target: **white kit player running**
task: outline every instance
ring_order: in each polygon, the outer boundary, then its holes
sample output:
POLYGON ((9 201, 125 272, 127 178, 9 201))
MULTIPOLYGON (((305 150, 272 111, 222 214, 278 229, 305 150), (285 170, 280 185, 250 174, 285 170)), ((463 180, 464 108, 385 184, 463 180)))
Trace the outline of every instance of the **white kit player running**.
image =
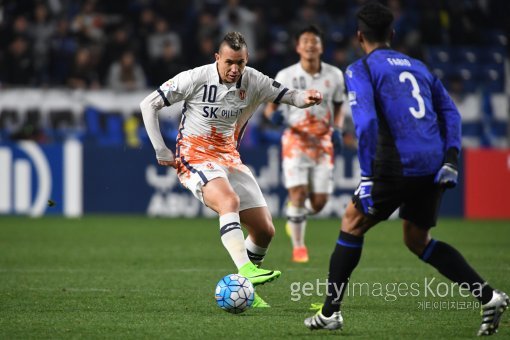
POLYGON ((323 52, 322 33, 318 28, 312 25, 300 30, 296 36, 296 51, 300 57, 300 61, 280 71, 275 78, 278 82, 295 89, 316 88, 323 94, 323 104, 304 109, 271 103, 267 105, 264 114, 276 125, 282 124, 286 116, 287 127, 282 137, 282 151, 285 186, 288 190, 287 221, 286 228, 292 242, 293 250, 292 260, 299 263, 308 262, 309 258, 305 240, 306 220, 308 214, 316 214, 324 208, 333 189, 333 176, 334 150, 340 152, 342 145, 342 137, 343 117, 341 104, 344 100, 344 78, 341 70, 331 65, 321 62, 321 56, 323 52))
MULTIPOLYGON (((248 59, 247 47, 243 36, 237 32, 230 32, 223 39, 215 56, 217 62, 180 73, 145 98, 140 105, 144 122, 159 164, 176 168, 179 180, 196 198, 219 214, 221 240, 241 274, 249 279, 256 286, 277 279, 282 272, 258 268, 265 256, 274 233, 274 228, 267 204, 252 173, 241 161, 238 147, 248 120, 259 105, 267 102, 284 103, 305 108, 320 103, 322 99, 321 93, 315 90, 291 90, 252 68, 246 66, 248 59), (165 144, 159 128, 158 111, 163 107, 184 100, 175 156, 165 144), (245 240, 241 224, 249 231, 245 240)), ((270 306, 256 294, 253 307, 267 307, 270 306)))

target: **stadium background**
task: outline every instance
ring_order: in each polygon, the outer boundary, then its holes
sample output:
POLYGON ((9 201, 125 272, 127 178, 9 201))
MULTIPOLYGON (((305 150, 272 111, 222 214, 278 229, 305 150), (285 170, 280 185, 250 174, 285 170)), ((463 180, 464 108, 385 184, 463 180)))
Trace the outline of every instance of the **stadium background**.
MULTIPOLYGON (((205 208, 180 186, 173 171, 156 166, 153 151, 143 127, 138 104, 149 92, 180 71, 211 62, 219 39, 228 31, 237 30, 245 34, 250 50, 250 65, 271 76, 297 60, 293 45, 293 33, 301 27, 313 23, 325 30, 324 60, 343 69, 361 55, 355 40, 355 12, 363 0, 241 1, 201 0, 191 1, 136 0, 129 1, 6 0, 0 6, 0 215, 54 215, 79 216, 90 213, 133 213, 154 216, 211 216, 211 212, 205 208), (56 202, 54 206, 47 206, 48 199, 56 202)), ((396 34, 393 47, 425 61, 446 86, 461 111, 463 122, 463 153, 459 188, 447 193, 443 203, 442 215, 475 218, 510 218, 509 93, 508 39, 510 26, 505 16, 509 9, 508 1, 472 0, 444 1, 391 0, 385 2, 394 11, 396 34)), ((281 215, 285 197, 282 185, 279 154, 279 140, 281 129, 273 127, 258 112, 254 116, 243 141, 241 154, 245 162, 253 168, 274 215, 281 215)), ((335 193, 322 216, 340 216, 359 179, 352 125, 347 124, 346 149, 336 157, 335 193)), ((181 106, 175 105, 162 113, 162 130, 168 145, 173 148, 181 106)))

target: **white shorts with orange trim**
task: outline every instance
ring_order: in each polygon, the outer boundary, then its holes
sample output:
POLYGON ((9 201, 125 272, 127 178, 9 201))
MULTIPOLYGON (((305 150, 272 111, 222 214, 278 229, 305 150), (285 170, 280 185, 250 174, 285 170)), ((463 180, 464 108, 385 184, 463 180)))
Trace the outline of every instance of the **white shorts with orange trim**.
POLYGON ((181 182, 190 192, 205 205, 202 189, 212 180, 219 177, 226 178, 240 199, 240 211, 252 208, 268 206, 259 187, 250 169, 244 165, 239 166, 236 168, 228 168, 222 165, 212 162, 207 163, 188 165, 189 174, 179 174, 179 178, 181 182))
POLYGON ((334 188, 333 173, 333 165, 329 162, 322 162, 318 164, 305 156, 304 157, 290 158, 283 159, 283 167, 285 187, 287 189, 294 187, 303 185, 308 186, 309 191, 315 193, 324 193, 331 194, 334 188))

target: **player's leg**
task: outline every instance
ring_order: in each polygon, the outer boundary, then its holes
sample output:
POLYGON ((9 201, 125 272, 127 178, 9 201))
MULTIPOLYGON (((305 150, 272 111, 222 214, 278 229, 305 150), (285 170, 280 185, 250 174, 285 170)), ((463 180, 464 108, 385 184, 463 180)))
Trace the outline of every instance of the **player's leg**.
MULTIPOLYGON (((275 230, 272 221, 271 215, 267 207, 257 207, 244 210, 240 212, 241 222, 248 230, 248 236, 246 237, 245 244, 249 259, 257 266, 260 266, 266 255, 271 241, 274 235, 275 230)), ((267 308, 271 306, 262 298, 256 290, 252 307, 257 308, 267 308)))
POLYGON ((448 244, 431 238, 428 230, 420 227, 412 222, 405 220, 403 224, 404 232, 404 241, 407 247, 422 260, 436 268, 440 273, 449 279, 469 289, 475 298, 479 300, 482 305, 482 322, 477 335, 489 335, 493 334, 497 331, 501 316, 510 303, 509 297, 505 293, 494 289, 474 270, 460 253, 455 248, 448 244))
MULTIPOLYGON (((307 220, 307 210, 304 205, 306 199, 308 194, 308 190, 307 185, 299 185, 288 188, 288 192, 289 202, 286 211, 287 218, 286 227, 287 231, 290 235, 293 249, 293 261, 300 263, 308 262, 308 252, 305 243, 305 236, 307 220)), ((301 174, 304 179, 306 174, 301 174)))
POLYGON ((329 193, 317 193, 313 192, 309 194, 309 200, 305 201, 305 207, 309 212, 309 214, 316 214, 322 211, 329 199, 329 193))
POLYGON ((317 214, 324 208, 328 201, 329 197, 334 192, 333 167, 332 154, 324 153, 321 159, 312 167, 310 177, 310 189, 309 198, 305 202, 305 208, 307 208, 309 214, 317 214))
POLYGON ((447 243, 433 239, 430 235, 430 228, 436 225, 438 212, 443 190, 432 184, 426 182, 409 184, 418 186, 414 191, 418 193, 405 201, 400 210, 400 216, 404 219, 403 226, 404 241, 407 247, 423 261, 434 267, 443 275, 454 282, 469 289, 475 298, 479 300, 482 305, 483 319, 478 335, 491 335, 497 330, 501 315, 506 309, 509 303, 507 295, 493 289, 469 264, 459 251, 447 243))
POLYGON ((205 204, 219 214, 220 228, 220 234, 223 245, 227 250, 238 269, 250 262, 245 246, 244 239, 244 235, 241 229, 241 225, 239 213, 240 204, 240 200, 237 194, 235 193, 227 179, 223 177, 219 177, 213 179, 202 187, 203 200, 205 204))
POLYGON ((305 325, 311 329, 333 329, 342 328, 343 320, 340 313, 340 306, 351 275, 360 260, 363 244, 364 234, 381 220, 387 219, 400 204, 399 185, 398 181, 373 181, 369 212, 365 212, 368 203, 363 204, 362 200, 366 200, 367 196, 360 197, 360 190, 356 190, 352 201, 347 207, 342 220, 341 230, 329 263, 329 270, 327 294, 323 307, 316 315, 305 320, 305 325))
POLYGON ((229 183, 227 171, 221 166, 214 163, 208 162, 205 164, 188 164, 188 166, 180 168, 178 174, 180 182, 198 199, 204 204, 217 212, 219 216, 221 241, 229 253, 237 268, 239 268, 250 263, 244 244, 244 235, 241 229, 239 213, 240 205, 240 198, 229 183))
POLYGON ((305 326, 312 330, 317 329, 341 329, 343 325, 343 319, 340 312, 340 306, 349 281, 350 276, 360 260, 363 244, 363 236, 371 227, 378 223, 378 220, 372 218, 364 215, 356 207, 352 202, 348 205, 342 220, 341 230, 334 250, 330 259, 327 292, 326 298, 321 310, 315 315, 305 320, 305 326))
POLYGON ((260 265, 264 259, 271 241, 274 235, 275 230, 269 210, 267 207, 257 207, 244 210, 240 212, 241 223, 248 229, 248 235, 246 238, 245 243, 249 258, 255 265, 260 265))
POLYGON ((250 265, 239 269, 239 273, 244 276, 249 278, 251 282, 255 285, 263 284, 272 281, 280 276, 282 272, 261 269, 257 267, 263 260, 266 254, 273 236, 274 236, 274 228, 269 210, 268 211, 267 204, 257 183, 250 170, 246 166, 239 169, 231 170, 229 174, 229 180, 232 187, 240 199, 240 220, 247 229, 249 234, 244 243, 245 250, 251 260, 250 265))
POLYGON ((421 227, 414 223, 408 220, 404 220, 403 224, 404 236, 404 241, 407 247, 423 261, 431 265, 447 278, 468 288, 482 304, 489 302, 493 294, 493 290, 469 264, 461 254, 452 246, 444 242, 430 238, 429 228, 421 227))

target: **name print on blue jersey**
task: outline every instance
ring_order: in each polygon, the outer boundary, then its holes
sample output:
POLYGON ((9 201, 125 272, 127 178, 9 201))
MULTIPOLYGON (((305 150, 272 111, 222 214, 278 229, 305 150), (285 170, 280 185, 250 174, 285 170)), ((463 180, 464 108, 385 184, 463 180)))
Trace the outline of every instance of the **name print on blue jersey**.
POLYGON ((403 58, 387 58, 388 63, 393 66, 406 66, 410 67, 411 65, 411 63, 409 59, 403 58))

